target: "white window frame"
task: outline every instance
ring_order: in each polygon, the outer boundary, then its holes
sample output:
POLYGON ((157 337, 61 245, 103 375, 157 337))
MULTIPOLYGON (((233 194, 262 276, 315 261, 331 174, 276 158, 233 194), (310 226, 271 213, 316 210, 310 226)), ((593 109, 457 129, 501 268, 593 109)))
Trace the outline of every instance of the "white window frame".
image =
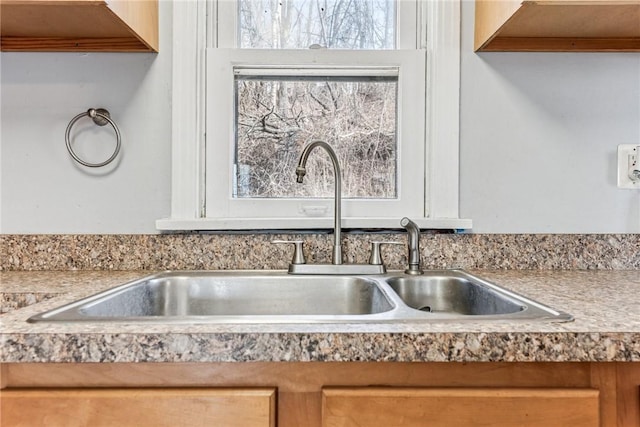
MULTIPOLYGON (((208 170, 216 170, 215 185, 206 185, 206 216, 217 218, 242 218, 253 221, 256 211, 260 213, 260 221, 295 221, 303 219, 319 220, 318 211, 326 219, 333 219, 333 200, 325 198, 236 198, 232 197, 234 145, 234 111, 228 106, 233 105, 234 93, 234 70, 239 71, 238 67, 258 70, 263 75, 314 75, 322 70, 322 74, 339 76, 395 73, 398 77, 398 112, 397 139, 406 143, 397 145, 398 168, 397 173, 398 182, 396 199, 342 199, 342 218, 366 218, 370 212, 384 212, 384 216, 393 220, 405 216, 420 216, 424 208, 421 199, 412 194, 424 194, 424 179, 414 179, 423 176, 424 142, 424 111, 416 105, 415 97, 426 97, 424 83, 424 51, 417 50, 369 51, 293 50, 207 49, 208 70, 214 70, 207 87, 209 101, 207 105, 207 128, 216 130, 216 141, 209 140, 205 156, 208 170), (315 67, 309 64, 329 64, 315 67)), ((295 180, 295 169, 291 169, 291 181, 295 180)))
MULTIPOLYGON (((161 230, 231 230, 254 229, 305 229, 332 228, 332 216, 317 218, 265 218, 207 217, 205 207, 207 195, 205 174, 206 168, 205 132, 207 112, 206 97, 206 47, 219 45, 218 34, 207 31, 218 18, 218 10, 208 10, 208 0, 173 1, 173 65, 172 146, 172 186, 171 217, 157 220, 156 227, 161 230)), ((423 215, 411 217, 421 228, 442 229, 471 229, 471 220, 459 218, 459 93, 460 71, 460 0, 418 0, 421 4, 421 12, 416 15, 416 26, 426 27, 416 45, 426 47, 428 58, 426 69, 426 136, 424 154, 425 169, 427 173, 424 194, 418 195, 423 205, 423 215)), ((399 228, 399 217, 372 218, 354 217, 343 217, 342 228, 399 228)))

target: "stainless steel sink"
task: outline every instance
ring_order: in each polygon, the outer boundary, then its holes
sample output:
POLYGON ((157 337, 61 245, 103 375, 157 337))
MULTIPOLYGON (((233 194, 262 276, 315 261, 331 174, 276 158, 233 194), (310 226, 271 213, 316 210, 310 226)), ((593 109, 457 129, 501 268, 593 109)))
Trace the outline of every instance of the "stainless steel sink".
POLYGON ((271 322, 352 320, 364 316, 370 316, 390 311, 396 306, 376 281, 365 277, 339 276, 294 276, 281 272, 224 272, 194 271, 190 272, 167 272, 143 278, 33 317, 28 321, 93 321, 220 322, 235 323, 263 321, 271 322))
POLYGON ((508 320, 527 320, 567 321, 572 319, 570 315, 555 310, 499 287, 460 270, 425 271, 421 276, 411 276, 400 273, 370 276, 297 276, 278 271, 211 271, 167 272, 143 278, 29 318, 29 322, 79 322, 118 322, 197 323, 289 323, 320 322, 337 323, 420 321, 508 320))
POLYGON ((528 307, 521 301, 489 287, 481 286, 466 278, 447 275, 430 275, 425 277, 419 276, 398 277, 390 278, 387 282, 390 286, 409 307, 431 313, 445 313, 465 315, 498 315, 511 314, 526 311, 528 307))

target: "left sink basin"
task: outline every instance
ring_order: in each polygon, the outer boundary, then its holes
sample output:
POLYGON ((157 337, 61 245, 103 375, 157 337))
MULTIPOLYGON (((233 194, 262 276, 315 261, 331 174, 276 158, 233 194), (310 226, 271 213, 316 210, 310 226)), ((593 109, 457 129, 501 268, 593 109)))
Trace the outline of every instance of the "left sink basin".
POLYGON ((294 276, 281 272, 167 272, 147 277, 125 284, 30 318, 28 322, 53 321, 145 321, 196 322, 200 321, 233 322, 254 322, 260 319, 271 322, 314 321, 347 321, 353 317, 372 316, 392 310, 395 306, 376 282, 362 277, 308 276, 294 276))

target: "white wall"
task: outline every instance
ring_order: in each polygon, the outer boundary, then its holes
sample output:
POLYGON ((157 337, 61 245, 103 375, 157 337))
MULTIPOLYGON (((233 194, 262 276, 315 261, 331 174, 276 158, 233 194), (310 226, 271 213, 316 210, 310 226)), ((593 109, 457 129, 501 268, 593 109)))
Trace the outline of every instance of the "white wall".
MULTIPOLYGON (((640 54, 473 54, 473 2, 463 1, 461 116, 461 216, 474 220, 474 233, 564 233, 640 233, 640 192, 615 188, 615 155, 617 144, 640 143, 640 54)), ((155 233, 154 221, 170 214, 171 4, 160 0, 161 54, 2 53, 0 57, 1 99, 1 204, 0 233, 155 233), (124 135, 121 158, 115 169, 91 171, 76 166, 66 151, 63 134, 70 119, 88 107, 108 107, 124 135)), ((111 130, 78 124, 77 149, 96 159, 113 145, 111 130)))
POLYGON ((640 191, 618 189, 616 185, 616 153, 618 144, 640 144, 640 53, 492 53, 476 54, 472 52, 474 8, 472 2, 464 1, 463 8, 461 106, 461 215, 473 219, 474 232, 483 233, 564 233, 640 233, 640 191))
MULTIPOLYGON (((154 220, 170 214, 171 60, 171 1, 160 1, 160 53, 1 53, 1 78, 1 233, 156 233, 154 220), (72 118, 91 107, 106 107, 122 132, 122 151, 114 166, 91 170, 77 165, 67 153, 64 140, 66 126, 72 118)), ((99 128, 83 117, 73 128, 72 136, 79 152, 93 162, 108 158, 115 145, 115 138, 111 127, 99 128)))

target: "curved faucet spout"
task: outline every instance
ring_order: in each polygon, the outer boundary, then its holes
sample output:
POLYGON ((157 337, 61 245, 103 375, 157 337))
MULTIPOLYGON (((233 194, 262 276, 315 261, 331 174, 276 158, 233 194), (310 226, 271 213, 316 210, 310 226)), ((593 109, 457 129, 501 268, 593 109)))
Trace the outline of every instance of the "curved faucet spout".
POLYGON ((335 200, 334 213, 334 243, 333 248, 332 263, 337 265, 342 264, 341 233, 341 172, 337 156, 331 146, 325 142, 320 140, 314 140, 305 146, 301 154, 296 170, 297 182, 302 184, 306 171, 306 165, 309 155, 314 148, 321 147, 327 152, 332 162, 334 170, 335 189, 334 202, 335 200))
POLYGON ((419 243, 420 231, 418 226, 408 218, 405 217, 401 219, 400 225, 406 229, 408 233, 408 252, 409 250, 408 262, 409 266, 404 272, 411 275, 418 275, 423 274, 420 264, 420 250, 419 243))

